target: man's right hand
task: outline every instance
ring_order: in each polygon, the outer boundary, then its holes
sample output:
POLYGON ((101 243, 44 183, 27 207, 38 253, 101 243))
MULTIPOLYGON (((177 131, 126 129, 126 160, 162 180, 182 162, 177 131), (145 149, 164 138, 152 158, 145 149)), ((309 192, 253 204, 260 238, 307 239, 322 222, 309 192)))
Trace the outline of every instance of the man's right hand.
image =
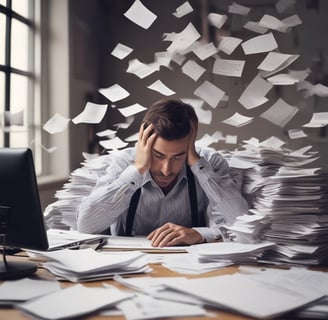
POLYGON ((140 127, 139 132, 138 141, 136 145, 136 152, 135 165, 138 170, 142 174, 147 171, 150 167, 151 163, 151 155, 152 147, 157 136, 157 135, 154 131, 153 125, 151 123, 146 129, 144 123, 142 123, 140 127))

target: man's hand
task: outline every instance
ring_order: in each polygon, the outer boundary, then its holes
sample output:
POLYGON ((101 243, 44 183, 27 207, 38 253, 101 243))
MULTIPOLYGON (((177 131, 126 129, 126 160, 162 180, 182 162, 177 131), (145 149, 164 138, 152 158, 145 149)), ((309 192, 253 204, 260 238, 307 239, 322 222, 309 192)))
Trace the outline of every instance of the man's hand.
POLYGON ((196 121, 190 120, 191 131, 190 134, 188 149, 187 163, 190 167, 191 166, 196 163, 199 159, 200 158, 196 150, 195 144, 197 135, 198 127, 198 125, 196 121))
POLYGON ((145 130, 143 122, 140 127, 139 132, 138 141, 136 145, 136 152, 135 165, 138 170, 142 174, 150 168, 151 160, 151 153, 152 147, 157 136, 157 135, 154 131, 153 125, 151 123, 145 130))
POLYGON ((185 227, 171 223, 167 223, 162 226, 158 228, 153 231, 148 235, 147 239, 151 240, 152 246, 156 247, 160 247, 180 245, 189 245, 201 243, 203 242, 202 236, 194 229, 185 227))

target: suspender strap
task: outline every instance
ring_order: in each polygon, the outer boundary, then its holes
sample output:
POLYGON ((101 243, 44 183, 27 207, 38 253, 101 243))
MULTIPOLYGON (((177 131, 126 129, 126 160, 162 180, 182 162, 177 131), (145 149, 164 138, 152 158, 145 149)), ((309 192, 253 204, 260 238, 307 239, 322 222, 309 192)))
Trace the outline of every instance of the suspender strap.
POLYGON ((132 236, 132 229, 135 215, 139 200, 141 192, 141 188, 140 188, 136 190, 132 197, 130 201, 130 205, 128 211, 126 223, 125 235, 128 236, 132 236))
MULTIPOLYGON (((187 166, 187 175, 188 187, 190 206, 191 210, 192 222, 192 227, 200 227, 205 226, 205 221, 203 215, 198 213, 197 200, 197 196, 194 176, 189 166, 187 166)), ((132 236, 132 229, 135 216, 141 192, 141 187, 135 191, 131 199, 126 221, 125 236, 132 236)))

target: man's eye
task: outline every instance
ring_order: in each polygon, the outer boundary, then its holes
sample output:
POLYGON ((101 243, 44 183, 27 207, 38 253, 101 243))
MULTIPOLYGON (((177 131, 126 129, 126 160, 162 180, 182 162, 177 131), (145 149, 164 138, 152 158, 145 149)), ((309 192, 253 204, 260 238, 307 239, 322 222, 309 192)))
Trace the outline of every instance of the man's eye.
POLYGON ((180 160, 182 156, 174 156, 174 160, 180 160))
POLYGON ((154 156, 159 159, 163 159, 164 158, 163 155, 158 154, 154 153, 154 156))

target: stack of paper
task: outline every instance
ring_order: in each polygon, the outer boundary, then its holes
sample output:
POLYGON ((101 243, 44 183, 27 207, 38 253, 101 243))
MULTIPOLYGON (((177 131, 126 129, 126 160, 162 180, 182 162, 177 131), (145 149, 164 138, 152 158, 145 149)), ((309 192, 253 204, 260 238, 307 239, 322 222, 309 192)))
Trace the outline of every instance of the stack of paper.
POLYGON ((77 169, 70 174, 69 182, 64 185, 62 189, 57 191, 55 195, 58 200, 47 206, 44 213, 46 223, 49 228, 58 229, 67 229, 72 228, 76 230, 76 209, 83 197, 89 194, 96 183, 98 178, 105 173, 105 171, 108 165, 108 155, 100 155, 102 156, 93 157, 84 161, 81 167, 77 169))
POLYGON ((253 162, 253 167, 243 170, 244 176, 242 190, 250 205, 249 216, 238 217, 234 225, 227 227, 228 233, 233 240, 245 242, 255 242, 264 240, 276 243, 275 247, 266 252, 264 259, 273 262, 282 262, 306 264, 322 264, 328 261, 328 218, 327 214, 328 200, 328 191, 327 187, 328 173, 320 168, 309 166, 317 159, 315 154, 309 152, 310 146, 294 151, 278 147, 268 147, 260 144, 251 146, 248 144, 242 152, 235 151, 231 157, 237 157, 249 162, 253 162))
POLYGON ((131 252, 121 252, 101 253, 89 248, 85 249, 75 250, 66 249, 49 252, 39 252, 41 256, 47 260, 42 265, 57 277, 57 279, 66 280, 73 282, 79 282, 92 281, 111 278, 116 274, 130 274, 150 272, 152 270, 147 264, 146 254, 144 253, 135 251, 131 252))

